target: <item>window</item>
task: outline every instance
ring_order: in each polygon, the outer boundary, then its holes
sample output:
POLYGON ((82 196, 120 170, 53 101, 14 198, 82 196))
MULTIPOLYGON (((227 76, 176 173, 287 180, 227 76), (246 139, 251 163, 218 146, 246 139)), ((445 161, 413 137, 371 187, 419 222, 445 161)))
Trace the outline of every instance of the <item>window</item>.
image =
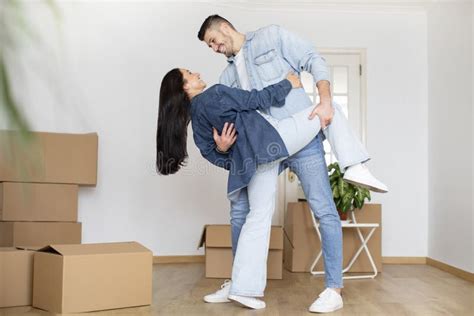
MULTIPOLYGON (((333 101, 341 105, 343 111, 351 126, 364 144, 365 142, 365 114, 362 97, 362 84, 361 75, 363 52, 359 51, 353 52, 342 52, 338 51, 332 52, 328 51, 327 53, 322 53, 326 60, 330 69, 331 91, 333 101)), ((308 95, 315 104, 319 103, 319 96, 313 78, 309 73, 303 72, 301 75, 302 82, 305 90, 308 95)), ((325 158, 328 165, 337 161, 328 142, 324 141, 325 158)), ((301 185, 298 179, 297 184, 297 199, 305 199, 301 185)), ((286 192, 291 192, 292 180, 296 177, 290 174, 288 177, 286 192)), ((286 202, 290 202, 292 198, 287 198, 286 202)))
MULTIPOLYGON (((348 66, 335 66, 333 67, 329 66, 331 75, 331 93, 333 100, 341 106, 346 118, 349 118, 348 107, 348 66)), ((310 98, 315 104, 319 103, 320 99, 312 75, 303 71, 301 77, 304 88, 310 98)), ((324 141, 325 158, 328 165, 338 160, 336 158, 332 153, 331 148, 328 142, 324 141)))

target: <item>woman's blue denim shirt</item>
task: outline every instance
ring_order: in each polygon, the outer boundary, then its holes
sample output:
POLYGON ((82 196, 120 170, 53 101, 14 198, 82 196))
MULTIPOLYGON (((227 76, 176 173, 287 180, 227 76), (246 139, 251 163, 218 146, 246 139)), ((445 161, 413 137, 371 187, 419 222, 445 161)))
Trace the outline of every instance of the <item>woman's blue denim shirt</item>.
POLYGON ((256 111, 268 109, 273 106, 280 107, 284 105, 286 97, 292 89, 290 82, 285 79, 259 91, 255 90, 249 91, 233 88, 218 84, 211 87, 202 93, 193 98, 191 102, 191 117, 194 140, 203 157, 213 164, 229 170, 228 187, 228 193, 247 186, 256 170, 257 165, 270 162, 288 156, 288 152, 280 136, 274 127, 256 111), (227 154, 217 152, 212 130, 214 126, 221 134, 225 122, 234 123, 238 135, 236 141, 227 154))

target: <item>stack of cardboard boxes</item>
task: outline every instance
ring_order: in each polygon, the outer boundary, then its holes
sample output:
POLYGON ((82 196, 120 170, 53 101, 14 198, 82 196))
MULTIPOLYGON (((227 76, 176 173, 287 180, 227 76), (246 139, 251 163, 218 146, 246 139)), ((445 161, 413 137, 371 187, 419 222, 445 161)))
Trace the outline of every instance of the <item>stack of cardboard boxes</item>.
POLYGON ((95 186, 97 181, 98 134, 65 134, 35 132, 32 143, 24 144, 18 133, 10 131, 0 131, 0 307, 30 305, 56 313, 89 311, 151 304, 152 286, 152 252, 136 242, 97 244, 81 244, 81 223, 78 223, 78 186, 95 186))
POLYGON ((81 244, 81 223, 78 223, 78 195, 79 185, 96 185, 98 140, 97 134, 88 134, 80 135, 37 132, 30 134, 31 140, 26 143, 17 132, 9 131, 0 131, 0 248, 0 272, 0 307, 26 305, 32 305, 33 264, 34 250, 53 244, 81 244))
POLYGON ((81 223, 77 223, 78 195, 78 185, 96 185, 97 173, 97 161, 98 139, 97 134, 86 134, 82 135, 51 133, 32 133, 33 138, 30 144, 23 144, 18 133, 3 130, 0 134, 0 247, 41 247, 51 244, 76 244, 81 242, 81 223))

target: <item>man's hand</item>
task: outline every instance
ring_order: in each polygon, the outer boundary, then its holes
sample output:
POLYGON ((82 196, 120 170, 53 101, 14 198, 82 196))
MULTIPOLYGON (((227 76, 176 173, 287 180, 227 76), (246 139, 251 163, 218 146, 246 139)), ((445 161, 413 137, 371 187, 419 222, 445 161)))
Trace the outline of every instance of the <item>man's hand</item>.
POLYGON ((312 120, 315 116, 318 116, 320 120, 322 130, 323 129, 325 129, 331 122, 333 118, 334 114, 334 110, 330 102, 320 102, 314 109, 308 118, 312 120))
POLYGON ((308 118, 312 120, 316 115, 319 117, 322 129, 325 129, 331 122, 333 118, 334 114, 334 110, 332 106, 331 99, 330 83, 326 80, 321 80, 317 82, 316 87, 318 90, 321 102, 316 106, 308 118))
POLYGON ((289 72, 287 75, 286 79, 291 83, 292 87, 292 89, 301 88, 302 86, 302 84, 298 75, 293 72, 289 72))
POLYGON ((217 129, 213 128, 213 137, 219 151, 222 152, 227 152, 230 148, 235 142, 237 137, 235 128, 233 123, 227 123, 227 121, 224 125, 221 136, 220 134, 219 136, 217 129))

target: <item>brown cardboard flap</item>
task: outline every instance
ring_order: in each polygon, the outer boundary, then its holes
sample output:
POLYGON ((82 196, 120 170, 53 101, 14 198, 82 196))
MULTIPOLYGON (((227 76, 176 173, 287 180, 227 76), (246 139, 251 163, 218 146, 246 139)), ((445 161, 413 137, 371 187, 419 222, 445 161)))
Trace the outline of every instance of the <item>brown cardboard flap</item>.
POLYGON ((205 243, 207 247, 221 247, 225 248, 232 247, 230 231, 230 225, 209 224, 204 226, 201 235, 200 240, 198 244, 198 249, 204 246, 205 243))
POLYGON ((0 252, 7 252, 16 251, 18 250, 14 247, 0 247, 0 252))
POLYGON ((37 251, 42 247, 34 246, 16 246, 15 248, 19 250, 26 250, 33 251, 37 251))
POLYGON ((127 253, 136 253, 151 252, 150 250, 140 244, 136 242, 120 242, 116 243, 108 243, 86 244, 78 244, 56 245, 51 245, 42 248, 38 251, 41 252, 56 253, 63 256, 82 255, 106 254, 127 253))
POLYGON ((60 255, 62 254, 58 251, 52 246, 46 246, 41 248, 37 251, 40 252, 50 253, 60 255))
POLYGON ((221 247, 225 248, 232 247, 231 229, 230 225, 208 225, 206 229, 205 235, 205 242, 207 247, 221 247))
POLYGON ((198 245, 197 249, 198 249, 204 246, 205 240, 206 229, 208 225, 204 225, 201 235, 198 245))
MULTIPOLYGON (((231 225, 205 225, 202 232, 198 248, 202 247, 205 243, 208 248, 232 248, 231 225)), ((275 250, 279 250, 283 249, 283 230, 281 226, 272 226, 271 231, 270 241, 270 245, 269 249, 275 250)))
POLYGON ((287 233, 285 228, 283 228, 284 238, 285 239, 286 239, 291 247, 291 248, 295 248, 289 236, 288 237, 288 233, 287 233))

